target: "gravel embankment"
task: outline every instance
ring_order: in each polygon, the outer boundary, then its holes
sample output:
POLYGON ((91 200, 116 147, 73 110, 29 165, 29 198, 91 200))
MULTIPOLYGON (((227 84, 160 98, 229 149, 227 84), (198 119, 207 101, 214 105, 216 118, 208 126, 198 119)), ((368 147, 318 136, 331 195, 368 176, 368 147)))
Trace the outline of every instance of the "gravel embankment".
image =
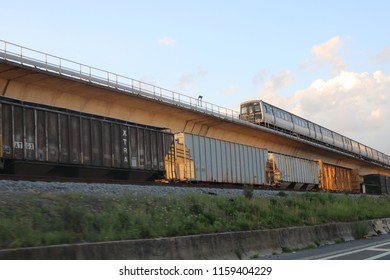
MULTIPOLYGON (((189 193, 203 193, 213 195, 217 195, 238 196, 243 195, 243 190, 237 189, 197 188, 185 186, 181 187, 177 186, 166 186, 162 185, 156 186, 147 185, 115 184, 87 183, 61 182, 26 181, 0 180, 0 193, 25 193, 54 192, 58 193, 73 192, 110 195, 119 194, 129 192, 139 195, 147 194, 159 196, 174 195, 179 195, 189 193)), ((254 190, 253 195, 256 197, 260 196, 264 197, 271 196, 275 196, 280 192, 277 190, 254 190)))

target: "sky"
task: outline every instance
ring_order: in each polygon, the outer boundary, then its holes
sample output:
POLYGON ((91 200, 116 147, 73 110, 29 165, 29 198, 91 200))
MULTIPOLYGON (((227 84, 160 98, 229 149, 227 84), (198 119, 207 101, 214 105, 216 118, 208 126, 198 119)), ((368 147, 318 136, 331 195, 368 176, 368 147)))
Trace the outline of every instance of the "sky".
POLYGON ((112 1, 24 1, 15 2, 9 1, 1 4, 0 39, 9 42, 146 82, 196 98, 201 94, 204 101, 237 110, 241 102, 252 99, 260 99, 289 111, 390 155, 390 37, 387 30, 390 25, 390 1, 312 0, 234 1, 223 0, 174 1, 170 0, 112 1))

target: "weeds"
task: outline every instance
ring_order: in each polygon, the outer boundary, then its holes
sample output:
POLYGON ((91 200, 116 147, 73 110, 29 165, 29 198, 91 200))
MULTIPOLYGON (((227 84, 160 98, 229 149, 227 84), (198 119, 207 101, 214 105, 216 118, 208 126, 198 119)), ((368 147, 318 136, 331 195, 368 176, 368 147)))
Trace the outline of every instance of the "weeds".
POLYGON ((243 193, 244 197, 248 199, 252 199, 253 197, 254 187, 253 185, 245 184, 243 187, 243 193))
MULTIPOLYGON (((143 196, 127 194, 106 196, 101 195, 61 194, 9 194, 0 198, 0 248, 10 248, 82 242, 148 238, 259 229, 316 224, 341 221, 355 221, 378 218, 390 217, 390 197, 369 197, 363 196, 351 198, 345 195, 334 195, 326 193, 279 195, 272 198, 255 198, 201 195, 169 196, 163 197, 143 196)), ((356 229, 356 237, 361 237, 367 234, 367 229, 362 226, 356 229)))

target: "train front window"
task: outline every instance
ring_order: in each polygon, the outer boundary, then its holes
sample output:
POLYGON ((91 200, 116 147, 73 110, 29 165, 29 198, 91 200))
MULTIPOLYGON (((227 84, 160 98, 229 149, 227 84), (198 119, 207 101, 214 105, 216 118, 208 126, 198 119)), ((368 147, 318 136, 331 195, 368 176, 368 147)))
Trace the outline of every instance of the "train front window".
POLYGON ((255 104, 254 105, 254 112, 257 113, 261 112, 260 105, 261 104, 257 103, 255 104))
POLYGON ((242 106, 241 109, 241 114, 244 115, 248 114, 248 107, 246 106, 242 106))

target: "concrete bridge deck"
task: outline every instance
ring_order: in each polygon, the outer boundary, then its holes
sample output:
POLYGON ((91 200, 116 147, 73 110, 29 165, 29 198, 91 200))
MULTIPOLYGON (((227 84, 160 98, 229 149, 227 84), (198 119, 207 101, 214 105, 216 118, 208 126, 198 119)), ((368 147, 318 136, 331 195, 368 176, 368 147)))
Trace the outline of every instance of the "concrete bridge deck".
POLYGON ((185 132, 258 147, 265 148, 271 151, 308 159, 316 160, 321 159, 325 162, 353 169, 358 169, 360 175, 378 173, 386 175, 390 175, 389 169, 318 144, 312 143, 294 136, 285 134, 240 120, 237 111, 211 104, 200 99, 187 96, 168 90, 98 69, 10 44, 4 42, 4 47, 0 52, 0 94, 5 97, 79 111, 154 126, 167 128, 174 132, 185 132))

